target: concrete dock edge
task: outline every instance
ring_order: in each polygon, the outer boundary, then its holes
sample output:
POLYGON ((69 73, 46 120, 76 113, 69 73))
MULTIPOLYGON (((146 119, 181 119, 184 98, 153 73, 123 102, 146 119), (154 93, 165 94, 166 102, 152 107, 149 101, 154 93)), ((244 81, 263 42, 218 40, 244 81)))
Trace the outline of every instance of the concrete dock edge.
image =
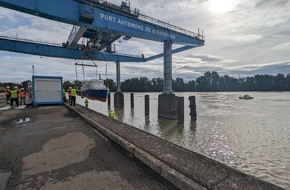
POLYGON ((110 130, 105 127, 99 123, 89 118, 84 114, 79 112, 73 107, 66 105, 67 108, 75 113, 79 115, 80 118, 85 120, 86 121, 90 124, 107 138, 121 146, 123 148, 130 153, 140 161, 145 164, 154 171, 156 172, 162 177, 180 189, 189 189, 204 190, 206 189, 195 182, 169 166, 140 148, 131 143, 117 134, 110 130))
POLYGON ((253 176, 243 173, 228 166, 173 144, 148 133, 125 124, 119 121, 111 119, 104 115, 91 110, 85 109, 80 106, 72 107, 64 105, 70 110, 87 122, 94 128, 109 140, 121 147, 134 158, 156 173, 157 177, 170 183, 178 189, 194 189, 198 190, 213 189, 238 189, 261 190, 267 189, 272 190, 282 190, 284 189, 268 182, 259 179, 253 176), (131 133, 137 135, 138 139, 134 138, 131 133), (167 146, 165 151, 163 146, 167 146))

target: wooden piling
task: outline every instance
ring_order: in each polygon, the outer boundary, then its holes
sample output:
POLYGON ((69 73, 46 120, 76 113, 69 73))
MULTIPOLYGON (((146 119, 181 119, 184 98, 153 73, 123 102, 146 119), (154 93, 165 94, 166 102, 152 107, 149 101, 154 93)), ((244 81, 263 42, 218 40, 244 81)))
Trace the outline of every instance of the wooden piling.
POLYGON ((149 115, 149 95, 145 95, 145 115, 149 115))
POLYGON ((130 96, 131 108, 134 108, 134 93, 130 93, 130 96))
POLYGON ((189 106, 190 110, 191 121, 196 121, 197 119, 196 115, 197 117, 196 110, 196 105, 195 96, 191 96, 188 98, 190 102, 189 106))
POLYGON ((108 94, 107 100, 108 108, 109 110, 111 106, 111 96, 109 92, 108 94))
POLYGON ((178 97, 178 123, 184 123, 184 97, 178 97))

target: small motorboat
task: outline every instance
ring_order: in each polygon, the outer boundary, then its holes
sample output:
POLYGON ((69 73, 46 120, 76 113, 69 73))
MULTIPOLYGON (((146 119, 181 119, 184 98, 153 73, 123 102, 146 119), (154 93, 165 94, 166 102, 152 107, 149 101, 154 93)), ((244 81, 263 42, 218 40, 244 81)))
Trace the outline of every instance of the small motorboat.
POLYGON ((104 102, 106 102, 106 100, 108 96, 109 89, 104 85, 104 81, 102 80, 93 79, 89 81, 83 80, 82 82, 82 86, 78 91, 77 89, 77 94, 82 97, 85 97, 92 100, 96 100, 104 102))
POLYGON ((246 100, 253 99, 255 97, 251 97, 251 96, 247 94, 243 96, 238 97, 240 98, 238 99, 245 99, 246 100))

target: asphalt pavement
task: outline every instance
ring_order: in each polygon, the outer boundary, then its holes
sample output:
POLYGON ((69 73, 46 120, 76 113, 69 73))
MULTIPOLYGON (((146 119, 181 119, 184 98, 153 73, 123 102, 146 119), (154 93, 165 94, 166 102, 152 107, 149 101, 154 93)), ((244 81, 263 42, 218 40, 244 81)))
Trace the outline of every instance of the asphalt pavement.
MULTIPOLYGON (((128 190, 143 189, 145 190, 164 189, 166 188, 143 170, 128 156, 117 149, 113 144, 70 111, 62 105, 54 106, 40 106, 36 107, 30 106, 23 109, 17 109, 13 108, 8 110, 0 111, 0 190, 29 189, 93 189, 102 190, 111 189, 124 189, 128 190)), ((6 106, 4 101, 3 94, 0 94, 0 107, 6 106)))

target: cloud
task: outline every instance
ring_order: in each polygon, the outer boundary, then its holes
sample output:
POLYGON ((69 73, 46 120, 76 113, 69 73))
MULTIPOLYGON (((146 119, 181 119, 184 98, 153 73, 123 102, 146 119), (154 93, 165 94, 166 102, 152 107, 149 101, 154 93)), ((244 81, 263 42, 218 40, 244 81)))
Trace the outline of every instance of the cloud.
POLYGON ((279 44, 274 46, 273 49, 274 50, 284 50, 289 51, 290 47, 290 42, 286 42, 288 43, 279 44))
MULTIPOLYGON (((148 0, 145 7, 143 1, 137 0, 131 3, 131 8, 139 8, 141 13, 195 32, 200 28, 204 29, 205 39, 205 46, 178 53, 173 55, 173 77, 180 77, 190 80, 202 75, 207 71, 217 71, 221 74, 236 75, 250 75, 266 73, 276 74, 279 72, 290 73, 289 68, 290 28, 290 5, 289 0, 234 0, 234 7, 229 11, 221 13, 216 13, 209 9, 208 5, 212 0, 199 0, 163 1, 148 0)), ((60 44, 66 40, 73 26, 25 14, 0 7, 0 35, 5 35, 60 44)), ((65 80, 75 80, 76 76, 74 64, 75 60, 49 58, 22 54, 12 53, 0 51, 0 71, 1 81, 7 81, 31 78, 31 66, 35 65, 35 71, 40 75, 56 75, 63 76, 65 80)), ((144 76, 150 78, 163 77, 163 57, 146 63, 121 63, 121 79, 144 76)), ((163 52, 163 44, 146 40, 133 38, 128 41, 115 42, 117 53, 138 55, 142 53, 147 57, 158 54, 163 52)), ((116 80, 116 67, 114 62, 98 62, 98 73, 105 77, 105 66, 107 65, 107 76, 116 80)), ((92 68, 85 68, 85 77, 96 77, 96 70, 92 68)), ((78 67, 78 77, 83 79, 82 68, 78 67)), ((120 5, 122 1, 116 0, 110 2, 120 5)))
POLYGON ((289 4, 289 0, 260 0, 256 3, 255 7, 258 8, 266 8, 281 7, 285 6, 288 2, 289 4))

